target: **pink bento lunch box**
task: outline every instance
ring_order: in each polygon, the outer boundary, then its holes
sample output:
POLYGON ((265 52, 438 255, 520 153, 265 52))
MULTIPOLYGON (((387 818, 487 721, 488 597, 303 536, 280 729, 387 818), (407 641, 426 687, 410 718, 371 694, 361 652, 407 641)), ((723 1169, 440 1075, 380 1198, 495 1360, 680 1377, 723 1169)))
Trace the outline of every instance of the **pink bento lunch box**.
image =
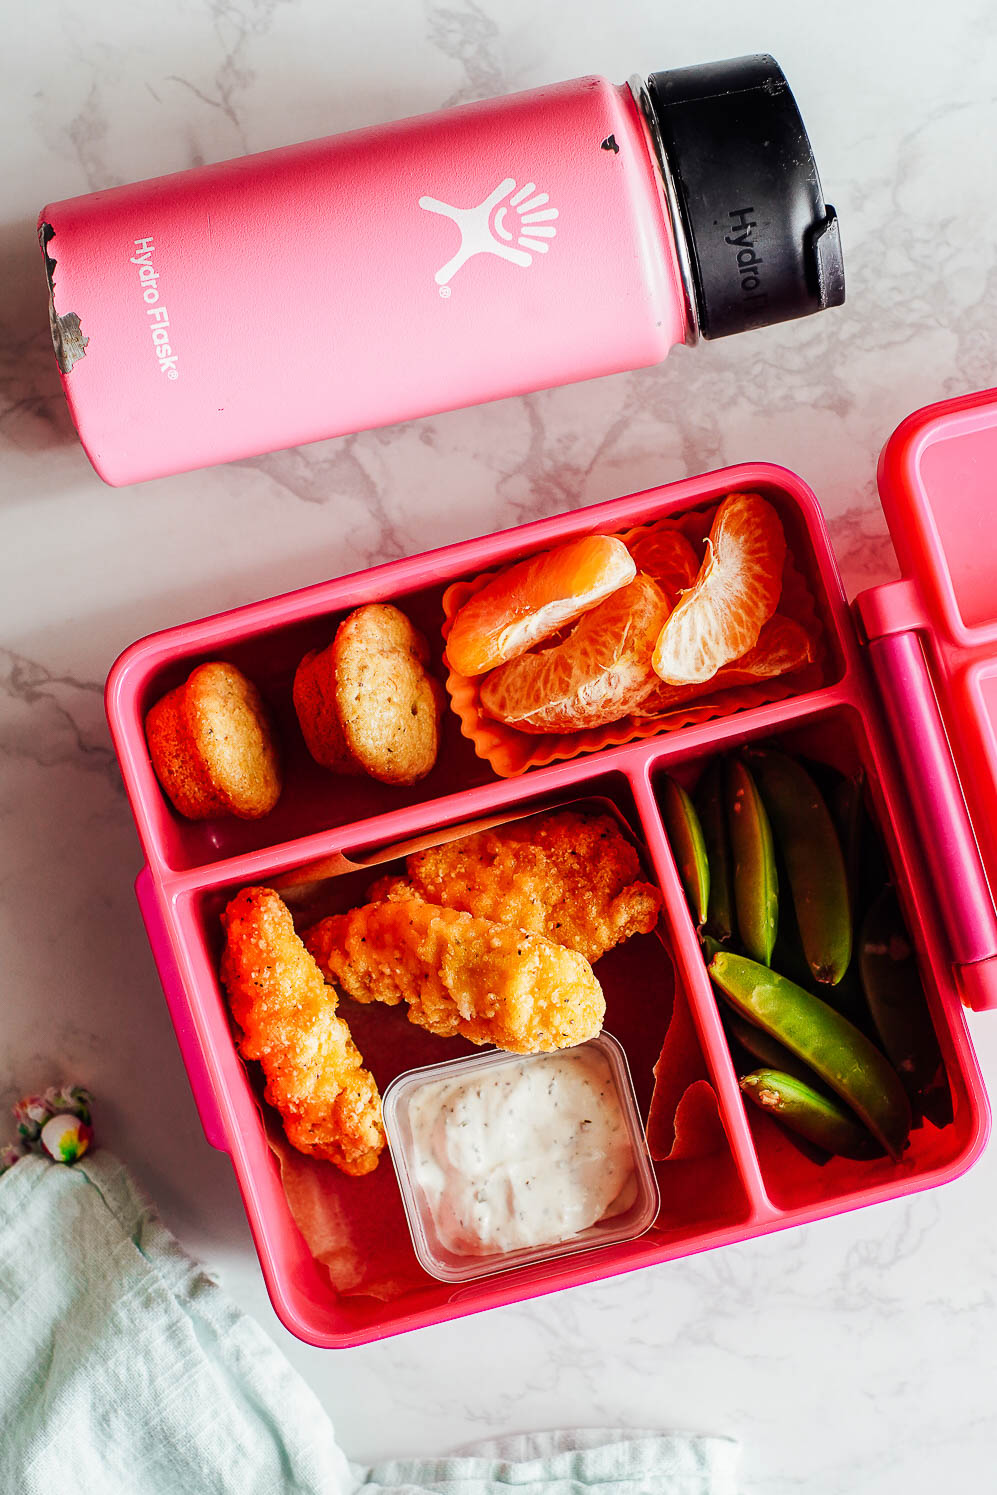
MULTIPOLYGON (((106 699, 111 729, 146 860, 137 884, 138 897, 207 1139, 231 1157, 273 1305, 288 1329, 314 1346, 348 1346, 656 1263, 937 1185, 965 1171, 980 1154, 989 1131, 989 1107, 962 1009, 997 1006, 997 921, 989 885, 997 873, 997 588, 992 514, 997 462, 997 390, 926 408, 901 425, 882 455, 879 486, 904 577, 846 603, 821 511, 812 491, 793 473, 764 463, 739 465, 376 568, 152 635, 128 648, 110 671, 106 699), (237 1053, 216 966, 222 942, 218 914, 234 891, 341 853, 355 859, 440 827, 588 796, 611 800, 646 848, 647 870, 664 895, 661 938, 646 936, 606 956, 607 1030, 623 1043, 645 1118, 655 1063, 674 1004, 684 1004, 697 1040, 681 1080, 707 1079, 716 1093, 726 1146, 708 1155, 656 1165, 663 1204, 654 1226, 642 1237, 455 1286, 423 1275, 393 1301, 336 1295, 291 1217, 265 1132, 256 1085, 237 1053), (290 686, 296 664, 308 649, 326 644, 344 613, 365 601, 396 601, 441 650, 442 594, 449 584, 589 532, 612 533, 746 489, 763 493, 776 507, 824 628, 826 652, 821 688, 502 779, 478 757, 448 710, 439 761, 429 777, 410 789, 336 778, 310 760, 293 717, 290 686), (791 1146, 767 1115, 745 1112, 713 993, 657 806, 656 786, 665 772, 691 788, 711 755, 763 737, 850 772, 862 766, 917 954, 952 1093, 953 1119, 941 1128, 922 1122, 901 1162, 833 1160, 821 1168, 791 1146), (154 778, 142 728, 146 710, 199 662, 213 658, 229 659, 249 673, 275 711, 285 750, 285 792, 273 813, 261 821, 186 822, 174 813, 154 778)), ((361 901, 366 879, 343 877, 343 897, 361 901)), ((383 1088, 376 1052, 364 1055, 383 1088)))

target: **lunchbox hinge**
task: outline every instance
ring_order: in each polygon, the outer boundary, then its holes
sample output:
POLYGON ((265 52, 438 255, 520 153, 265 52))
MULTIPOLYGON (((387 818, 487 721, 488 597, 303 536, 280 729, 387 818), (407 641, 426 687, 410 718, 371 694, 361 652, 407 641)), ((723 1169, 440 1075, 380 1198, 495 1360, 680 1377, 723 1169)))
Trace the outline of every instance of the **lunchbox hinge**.
POLYGON ((854 609, 863 642, 886 635, 924 627, 925 617, 916 583, 910 577, 899 580, 874 587, 859 593, 855 600, 854 609))
MULTIPOLYGON (((930 870, 932 886, 948 933, 953 963, 964 1003, 975 1010, 997 1008, 997 912, 919 635, 915 630, 870 632, 868 652, 930 870)), ((871 612, 874 624, 890 621, 889 607, 871 612)), ((904 604, 900 593, 893 600, 898 616, 904 604)), ((892 587, 874 589, 885 594, 892 587)))

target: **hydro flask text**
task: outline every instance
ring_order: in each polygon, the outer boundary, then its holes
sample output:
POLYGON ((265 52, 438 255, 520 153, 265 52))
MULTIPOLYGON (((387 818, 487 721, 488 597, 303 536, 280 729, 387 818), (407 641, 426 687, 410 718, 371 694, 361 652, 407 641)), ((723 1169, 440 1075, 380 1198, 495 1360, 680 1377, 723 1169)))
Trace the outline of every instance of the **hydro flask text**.
POLYGON ((161 303, 158 283, 160 276, 151 261, 155 252, 153 239, 149 237, 133 241, 138 253, 131 257, 131 262, 139 267, 138 271, 143 300, 147 303, 146 312, 155 353, 159 363, 160 371, 173 381, 179 377, 178 356, 171 345, 170 320, 166 306, 161 303))
POLYGON ((752 231, 758 223, 750 218, 755 209, 750 206, 731 211, 728 216, 732 220, 731 231, 725 235, 725 242, 736 249, 736 260, 742 294, 746 303, 751 303, 753 307, 762 308, 768 301, 767 293, 761 289, 760 267, 764 261, 757 254, 752 231))

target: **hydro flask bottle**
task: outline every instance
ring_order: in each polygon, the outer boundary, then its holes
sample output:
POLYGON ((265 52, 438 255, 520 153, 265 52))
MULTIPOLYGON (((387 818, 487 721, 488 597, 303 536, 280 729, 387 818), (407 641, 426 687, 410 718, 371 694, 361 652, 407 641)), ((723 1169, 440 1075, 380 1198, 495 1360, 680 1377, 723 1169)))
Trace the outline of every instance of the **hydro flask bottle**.
POLYGON ((844 300, 843 271, 835 210, 825 203, 806 131, 783 73, 771 57, 760 55, 658 73, 617 86, 594 76, 95 193, 45 207, 38 226, 49 282, 52 331, 64 388, 82 443, 101 478, 122 485, 463 406, 656 363, 677 343, 691 343, 810 314, 844 300))

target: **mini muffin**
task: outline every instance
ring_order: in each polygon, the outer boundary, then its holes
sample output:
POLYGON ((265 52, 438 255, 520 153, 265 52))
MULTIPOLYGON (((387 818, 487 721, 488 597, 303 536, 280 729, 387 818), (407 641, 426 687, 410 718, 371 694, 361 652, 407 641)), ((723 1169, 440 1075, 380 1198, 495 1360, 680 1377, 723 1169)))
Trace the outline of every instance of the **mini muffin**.
POLYGON ((305 656, 295 676, 293 697, 306 744, 316 761, 338 772, 362 772, 388 784, 413 784, 428 774, 436 762, 439 746, 439 725, 443 701, 441 686, 426 672, 430 646, 402 612, 389 604, 368 604, 353 611, 341 625, 328 648, 305 656))
POLYGON ((208 662, 195 668, 185 683, 167 694, 149 711, 145 723, 148 746, 155 773, 175 808, 186 818, 196 820, 229 815, 245 819, 257 819, 271 812, 281 793, 281 771, 270 718, 256 687, 238 668, 225 662, 208 662))
POLYGON ((312 650, 302 658, 294 677, 292 693, 294 706, 308 751, 314 760, 327 769, 344 774, 362 774, 363 769, 347 745, 337 707, 332 643, 322 651, 312 650))

